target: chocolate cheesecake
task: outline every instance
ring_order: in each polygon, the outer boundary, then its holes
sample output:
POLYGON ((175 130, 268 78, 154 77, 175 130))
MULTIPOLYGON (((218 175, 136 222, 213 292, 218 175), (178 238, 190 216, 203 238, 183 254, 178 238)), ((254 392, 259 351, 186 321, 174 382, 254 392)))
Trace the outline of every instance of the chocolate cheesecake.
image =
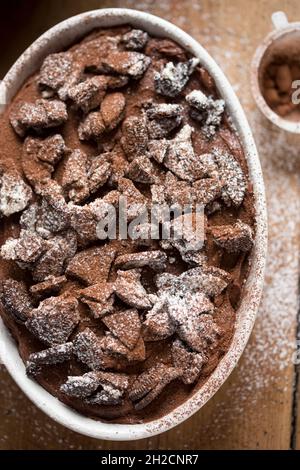
POLYGON ((254 199, 243 148, 212 77, 196 58, 170 39, 152 37, 144 31, 125 26, 95 31, 67 50, 47 56, 39 70, 28 79, 0 117, 0 139, 1 293, 1 316, 16 342, 28 375, 64 403, 90 417, 116 423, 146 422, 163 416, 187 400, 206 382, 230 346, 249 268, 255 235, 254 199), (194 231, 198 214, 202 219, 201 244, 194 231), (154 207, 156 211, 156 225, 148 217, 154 207), (178 227, 185 227, 178 237, 178 227))

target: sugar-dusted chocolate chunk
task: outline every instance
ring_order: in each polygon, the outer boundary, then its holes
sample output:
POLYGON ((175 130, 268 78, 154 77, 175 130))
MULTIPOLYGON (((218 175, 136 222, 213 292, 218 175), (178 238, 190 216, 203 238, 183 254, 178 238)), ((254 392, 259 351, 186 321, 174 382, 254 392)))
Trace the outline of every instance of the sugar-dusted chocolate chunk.
POLYGON ((207 361, 207 357, 202 353, 196 353, 190 350, 185 346, 183 342, 176 338, 172 345, 172 355, 173 363, 176 369, 180 369, 182 371, 181 378, 184 383, 189 384, 194 383, 199 377, 203 364, 207 361))
POLYGON ((141 156, 134 159, 130 164, 126 172, 126 177, 138 183, 150 184, 154 183, 157 179, 157 173, 152 163, 147 156, 141 156))
POLYGON ((96 140, 103 135, 106 130, 106 128, 101 112, 97 111, 91 111, 86 117, 80 124, 78 128, 78 134, 80 140, 87 140, 94 139, 96 140))
POLYGON ((119 144, 117 144, 112 151, 105 154, 107 158, 111 165, 111 174, 108 182, 110 186, 116 186, 120 178, 124 177, 128 169, 129 163, 127 159, 123 150, 119 144))
POLYGON ((75 298, 65 295, 57 297, 51 297, 42 301, 37 308, 32 310, 30 318, 26 322, 26 326, 31 333, 44 343, 53 346, 58 344, 62 344, 68 341, 69 337, 79 321, 79 314, 77 309, 78 303, 75 298))
POLYGON ((1 255, 4 259, 9 260, 16 261, 22 263, 26 265, 33 263, 47 250, 48 246, 47 242, 38 235, 27 230, 21 230, 19 238, 15 239, 9 237, 1 248, 1 255))
POLYGON ((132 269, 127 271, 118 270, 118 276, 115 282, 115 290, 116 294, 122 301, 131 306, 140 309, 149 309, 153 306, 146 291, 140 281, 141 275, 140 270, 136 269, 132 269))
POLYGON ((114 287, 113 283, 99 282, 88 287, 80 291, 80 300, 85 303, 90 307, 92 313, 95 318, 100 318, 105 315, 113 311, 114 297, 114 287))
POLYGON ((167 247, 166 243, 168 243, 179 251, 182 257, 187 253, 193 251, 193 252, 200 251, 203 247, 205 240, 205 228, 206 220, 203 212, 195 212, 185 213, 175 218, 170 222, 163 222, 163 232, 165 240, 163 239, 160 243, 162 247, 167 247))
POLYGON ((195 203, 205 205, 209 204, 219 197, 221 194, 222 188, 222 184, 219 178, 204 178, 194 182, 192 188, 195 203))
POLYGON ((65 154, 67 150, 63 137, 59 133, 54 135, 43 139, 36 138, 35 140, 37 144, 37 158, 42 161, 54 166, 62 159, 65 154))
POLYGON ((121 404, 122 402, 122 398, 124 393, 116 388, 110 385, 103 385, 102 390, 93 395, 85 400, 88 404, 93 405, 108 405, 108 406, 121 404))
POLYGON ((45 280, 37 284, 32 285, 29 290, 33 297, 37 299, 41 299, 49 295, 50 294, 59 293, 63 286, 66 284, 67 280, 65 276, 64 275, 60 276, 56 276, 50 275, 45 278, 45 280))
POLYGON ((192 188, 188 182, 178 179, 171 171, 167 172, 165 179, 163 191, 164 197, 167 203, 174 206, 179 205, 183 208, 184 205, 192 204, 194 200, 192 188))
POLYGON ((67 193, 70 200, 77 204, 82 202, 89 197, 89 189, 87 171, 87 166, 88 162, 87 155, 79 149, 75 149, 69 156, 65 164, 63 173, 62 178, 62 185, 67 193))
POLYGON ((178 283, 183 285, 192 292, 198 290, 202 292, 206 295, 210 297, 214 297, 220 294, 227 287, 231 280, 231 275, 225 271, 219 268, 211 266, 207 266, 203 266, 194 268, 186 271, 180 275, 178 279, 178 283))
MULTIPOLYGON (((91 396, 91 401, 94 404, 101 404, 99 395, 102 391, 106 392, 107 400, 110 396, 110 401, 114 398, 120 398, 128 388, 128 380, 125 374, 119 374, 99 371, 97 372, 89 372, 81 376, 69 376, 67 382, 62 385, 61 389, 66 395, 81 398, 89 397, 100 388, 102 388, 97 395, 93 395, 93 399, 91 396)), ((112 404, 106 402, 103 394, 102 397, 104 404, 112 404)))
POLYGON ((187 291, 183 298, 182 293, 185 291, 182 289, 180 296, 180 290, 178 294, 167 296, 168 308, 168 312, 170 317, 172 321, 175 325, 177 329, 183 326, 189 326, 193 319, 199 317, 199 315, 206 313, 212 313, 214 310, 214 306, 207 297, 201 291, 193 293, 187 291))
POLYGON ((123 344, 120 340, 108 332, 101 342, 101 345, 104 351, 106 351, 111 354, 124 357, 127 361, 132 362, 140 362, 144 361, 146 357, 145 346, 142 337, 139 337, 137 342, 134 347, 130 349, 123 344))
POLYGON ((210 349, 213 349, 216 345, 220 332, 217 325, 214 320, 213 316, 210 314, 205 314, 205 313, 199 316, 192 316, 189 320, 184 322, 178 326, 177 331, 179 337, 193 350, 199 353, 206 352, 210 349))
POLYGON ((176 65, 172 62, 168 62, 160 72, 156 72, 154 79, 156 92, 162 95, 169 97, 175 97, 181 93, 188 81, 190 76, 193 72, 196 66, 199 62, 199 59, 194 58, 184 62, 180 62, 176 65))
POLYGON ((141 78, 149 66, 151 62, 150 57, 138 52, 127 52, 116 52, 109 54, 106 58, 101 58, 97 67, 98 71, 104 73, 116 73, 122 75, 127 75, 133 79, 137 79, 141 78))
POLYGON ((100 382, 101 388, 96 394, 94 394, 85 400, 90 404, 95 405, 116 405, 121 403, 125 393, 128 388, 129 382, 127 377, 125 374, 105 372, 98 372, 98 377, 100 382))
POLYGON ((20 282, 12 279, 7 279, 2 281, 0 291, 0 299, 5 310, 13 319, 19 323, 23 323, 30 317, 33 304, 29 294, 26 286, 24 282, 20 282))
POLYGON ((39 203, 36 202, 30 205, 22 214, 20 221, 20 225, 23 229, 35 232, 42 237, 46 239, 50 238, 55 233, 65 230, 69 227, 69 217, 67 212, 54 207, 46 201, 43 197, 39 203))
POLYGON ((86 328, 76 336, 73 343, 73 347, 74 353, 78 360, 89 367, 90 369, 95 370, 118 368, 119 364, 117 360, 105 351, 102 347, 102 341, 90 328, 86 328))
MULTIPOLYGON (((109 204, 111 202, 101 198, 97 198, 92 202, 83 206, 72 205, 74 204, 69 202, 68 207, 70 214, 70 224, 77 234, 78 241, 80 245, 84 246, 93 241, 103 240, 97 229, 98 227, 98 223, 103 220, 107 220, 108 215, 111 208, 109 204)), ((107 239, 107 233, 104 238, 107 239)))
POLYGON ((141 328, 141 324, 138 312, 136 309, 130 309, 128 310, 116 311, 106 316, 102 319, 103 323, 107 326, 113 335, 117 337, 125 346, 131 350, 135 347, 140 336, 141 328))
POLYGON ((147 150, 148 136, 147 123, 146 119, 144 115, 140 115, 136 116, 130 116, 125 119, 122 125, 122 132, 121 143, 124 151, 127 157, 130 161, 140 156, 144 156, 147 150))
POLYGON ((105 184, 111 175, 112 172, 111 167, 111 163, 102 155, 98 155, 100 156, 93 157, 90 161, 88 172, 88 184, 89 190, 91 194, 95 193, 97 190, 105 184))
POLYGON ((23 180, 18 174, 9 173, 5 173, 0 176, 0 214, 5 216, 9 216, 13 214, 21 211, 25 209, 29 202, 32 197, 32 190, 23 180))
POLYGON ((98 107, 101 103, 105 95, 107 89, 108 83, 108 78, 104 76, 93 76, 80 83, 76 84, 69 89, 69 97, 75 104, 79 108, 86 113, 98 107))
POLYGON ((143 49, 148 41, 149 37, 147 33, 141 30, 137 29, 132 29, 132 30, 122 36, 121 42, 127 50, 139 51, 143 49))
POLYGON ((146 110, 146 114, 149 120, 148 131, 150 139, 161 139, 168 136, 171 132, 181 124, 183 116, 183 106, 175 104, 161 103, 163 104, 151 104, 146 110))
POLYGON ((110 93, 106 95, 101 104, 100 111, 107 131, 113 130, 120 123, 124 116, 124 111, 126 102, 123 94, 118 92, 110 93))
POLYGON ((248 252, 252 248, 253 244, 253 233, 251 227, 247 224, 238 219, 233 225, 212 226, 211 231, 214 241, 217 245, 223 248, 230 253, 244 252, 248 252))
POLYGON ((191 138, 193 130, 187 123, 169 143, 169 147, 163 162, 165 166, 180 178, 187 181, 193 181, 200 178, 203 172, 202 169, 201 162, 195 154, 191 138))
POLYGON ((124 201, 126 204, 127 217, 128 221, 130 221, 137 217, 144 212, 147 206, 147 200, 145 196, 138 190, 131 180, 127 178, 120 178, 118 182, 118 188, 122 196, 125 198, 124 201))
POLYGON ((202 124, 202 130, 205 136, 209 139, 213 137, 221 123, 225 107, 225 102, 221 99, 215 99, 211 96, 206 96, 202 91, 198 90, 194 90, 186 96, 186 99, 191 108, 190 114, 192 118, 196 120, 202 124))
POLYGON ((70 262, 67 267, 66 272, 67 275, 75 278, 88 285, 94 285, 94 284, 107 281, 111 266, 116 254, 115 249, 109 245, 105 245, 101 247, 94 247, 86 249, 77 253, 70 262))
POLYGON ((148 155, 159 163, 162 163, 166 155, 169 145, 169 141, 166 139, 161 139, 157 140, 150 140, 148 144, 148 155))
POLYGON ((81 332, 75 337, 74 342, 74 353, 78 359, 78 360, 87 365, 90 369, 94 370, 101 369, 103 365, 103 352, 101 347, 100 340, 94 332, 87 327, 85 330, 81 332))
POLYGON ((26 373, 31 376, 35 376, 41 371, 43 366, 59 364, 69 360, 72 358, 73 350, 73 345, 72 341, 67 343, 62 344, 34 353, 30 354, 26 363, 26 373))
POLYGON ((98 389, 100 385, 100 381, 97 372, 89 372, 81 376, 69 376, 67 382, 62 385, 60 389, 63 393, 69 396, 83 399, 91 395, 98 389))
POLYGON ((37 158, 37 151, 38 147, 36 144, 35 139, 28 137, 23 145, 21 161, 22 165, 22 169, 25 176, 32 186, 34 187, 40 183, 45 181, 50 178, 54 170, 53 166, 47 163, 42 161, 37 158))
POLYGON ((124 269, 142 268, 143 267, 148 266, 152 269, 157 271, 161 271, 165 269, 167 260, 167 255, 163 251, 157 250, 152 251, 148 251, 135 253, 131 253, 123 255, 117 257, 115 261, 115 265, 117 268, 124 269))
POLYGON ((75 255, 77 248, 77 241, 75 231, 69 230, 62 235, 58 235, 52 238, 48 242, 48 249, 38 260, 35 264, 32 275, 34 280, 40 282, 44 281, 49 276, 58 276, 62 275, 69 260, 75 255))
POLYGON ((173 335, 175 331, 175 326, 169 316, 168 312, 167 303, 166 299, 162 297, 156 302, 151 310, 147 313, 146 318, 143 324, 143 337, 145 341, 159 341, 167 338, 173 335))
POLYGON ((62 52, 48 55, 43 63, 37 80, 38 84, 42 90, 46 88, 52 90, 57 91, 65 84, 73 69, 73 58, 71 52, 62 52))
POLYGON ((11 124, 15 131, 19 136, 24 137, 28 130, 33 130, 37 132, 41 132, 44 129, 54 128, 59 126, 66 122, 68 117, 66 106, 64 103, 58 100, 51 100, 39 99, 32 103, 24 102, 22 103, 12 110, 10 117, 11 124))
POLYGON ((246 190, 246 179, 242 170, 239 164, 235 158, 229 153, 218 150, 214 150, 213 155, 218 167, 219 177, 223 183, 222 188, 221 195, 226 205, 231 206, 229 205, 239 206, 242 202, 244 198, 246 190))

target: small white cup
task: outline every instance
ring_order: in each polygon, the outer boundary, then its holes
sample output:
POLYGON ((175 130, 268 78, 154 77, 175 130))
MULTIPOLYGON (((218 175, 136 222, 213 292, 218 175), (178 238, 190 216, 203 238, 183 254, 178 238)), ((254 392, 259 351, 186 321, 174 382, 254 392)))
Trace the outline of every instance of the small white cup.
POLYGON ((281 117, 271 109, 263 97, 261 87, 261 82, 262 74, 274 53, 276 51, 285 51, 291 44, 291 40, 295 45, 295 49, 299 44, 299 56, 300 54, 300 22, 289 22, 284 12, 279 11, 272 14, 272 22, 274 26, 274 30, 268 34, 262 43, 257 49, 253 58, 251 68, 251 86, 253 95, 257 105, 266 118, 281 129, 296 134, 300 134, 300 121, 292 121, 281 117))

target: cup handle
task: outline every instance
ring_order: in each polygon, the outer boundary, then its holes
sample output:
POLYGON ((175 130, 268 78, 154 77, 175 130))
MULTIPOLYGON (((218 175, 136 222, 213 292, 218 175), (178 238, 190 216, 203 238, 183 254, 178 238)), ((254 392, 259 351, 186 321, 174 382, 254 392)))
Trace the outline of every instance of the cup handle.
POLYGON ((276 11, 278 12, 274 12, 271 17, 273 25, 276 30, 279 30, 284 28, 288 26, 289 22, 288 23, 288 19, 285 13, 281 11, 276 11))

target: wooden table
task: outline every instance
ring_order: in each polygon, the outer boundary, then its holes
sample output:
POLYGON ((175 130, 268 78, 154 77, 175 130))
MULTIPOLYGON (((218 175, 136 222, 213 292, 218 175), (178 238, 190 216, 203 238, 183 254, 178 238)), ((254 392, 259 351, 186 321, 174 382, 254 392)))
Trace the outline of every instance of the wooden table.
POLYGON ((42 2, 9 0, 1 3, 2 12, 0 30, 0 41, 4 40, 5 48, 1 50, 0 75, 4 73, 24 48, 46 29, 61 20, 79 12, 100 7, 136 7, 163 17, 180 26, 203 44, 215 58, 227 74, 243 104, 252 126, 259 150, 266 184, 269 213, 269 258, 263 299, 253 334, 240 363, 228 381, 210 402, 197 414, 177 428, 155 438, 129 443, 99 441, 83 437, 56 424, 35 408, 17 387, 2 367, 0 371, 0 449, 256 449, 279 449, 300 448, 300 385, 295 360, 298 303, 299 204, 299 141, 280 133, 266 122, 256 109, 250 92, 249 77, 250 62, 256 47, 271 28, 270 14, 277 9, 284 9, 291 19, 300 19, 298 0, 250 2, 246 0, 229 0, 225 1, 195 0, 132 1, 66 0, 62 2, 47 0, 42 2), (26 9, 20 7, 26 3, 26 9))

